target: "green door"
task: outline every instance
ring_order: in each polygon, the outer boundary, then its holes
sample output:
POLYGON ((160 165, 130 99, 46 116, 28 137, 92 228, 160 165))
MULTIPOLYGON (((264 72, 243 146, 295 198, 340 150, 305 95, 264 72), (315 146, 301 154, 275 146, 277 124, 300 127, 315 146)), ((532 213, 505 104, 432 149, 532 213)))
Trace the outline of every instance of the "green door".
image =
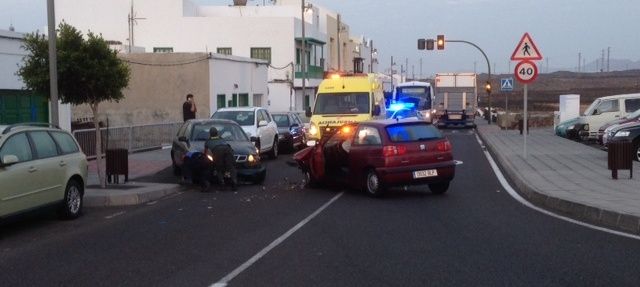
POLYGON ((45 96, 36 94, 32 91, 18 90, 0 90, 0 124, 10 124, 24 122, 49 122, 48 100, 45 96))

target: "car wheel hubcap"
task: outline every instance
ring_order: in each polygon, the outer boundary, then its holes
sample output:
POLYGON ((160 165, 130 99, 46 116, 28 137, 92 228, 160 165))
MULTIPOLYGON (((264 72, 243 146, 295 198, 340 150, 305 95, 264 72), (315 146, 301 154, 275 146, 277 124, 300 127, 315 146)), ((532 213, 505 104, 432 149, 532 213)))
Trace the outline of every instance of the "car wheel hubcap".
POLYGON ((379 181, 377 175, 373 173, 370 173, 367 180, 368 189, 370 193, 376 193, 379 187, 379 181))
POLYGON ((81 203, 81 199, 80 192, 76 186, 71 186, 68 192, 68 196, 67 203, 69 210, 71 213, 75 214, 79 211, 81 203))

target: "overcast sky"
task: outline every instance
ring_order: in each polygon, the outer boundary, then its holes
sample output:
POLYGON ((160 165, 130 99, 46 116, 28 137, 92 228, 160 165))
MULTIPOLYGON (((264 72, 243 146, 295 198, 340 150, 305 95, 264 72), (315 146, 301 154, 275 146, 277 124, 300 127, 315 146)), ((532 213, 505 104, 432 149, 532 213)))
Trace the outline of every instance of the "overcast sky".
MULTIPOLYGON (((399 66, 409 59, 409 66, 415 66, 415 74, 419 74, 419 59, 423 59, 423 70, 425 75, 437 72, 462 71, 473 71, 475 61, 478 73, 486 71, 486 63, 480 53, 473 48, 463 44, 449 43, 444 51, 417 51, 417 38, 434 38, 438 34, 444 34, 447 39, 458 39, 474 42, 484 49, 498 73, 506 73, 511 54, 524 32, 529 32, 544 57, 549 59, 549 65, 552 70, 560 68, 572 70, 577 66, 579 51, 590 63, 601 56, 601 50, 611 46, 611 59, 628 59, 636 61, 640 59, 640 0, 630 0, 479 0, 309 0, 315 3, 339 12, 350 26, 353 34, 371 38, 379 51, 379 60, 382 68, 388 68, 392 54, 399 66)), ((46 26, 46 0, 0 0, 0 28, 7 29, 11 21, 18 32, 30 32, 46 26)), ((194 0, 202 4, 230 4, 232 0, 194 0)), ((547 63, 540 61, 540 67, 544 72, 547 63)), ((262 3, 262 0, 254 0, 249 3, 262 3)))

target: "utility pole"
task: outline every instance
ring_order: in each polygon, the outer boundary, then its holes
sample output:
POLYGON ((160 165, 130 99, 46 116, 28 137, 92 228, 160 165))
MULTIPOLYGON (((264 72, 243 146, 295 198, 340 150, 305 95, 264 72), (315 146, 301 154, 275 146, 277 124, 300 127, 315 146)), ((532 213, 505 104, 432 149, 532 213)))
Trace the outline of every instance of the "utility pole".
POLYGON ((373 73, 373 62, 374 64, 373 57, 374 51, 373 40, 370 40, 370 67, 369 72, 372 73, 373 73))
POLYGON ((474 61, 474 74, 477 74, 477 61, 474 61))
POLYGON ((57 48, 56 44, 57 38, 55 20, 54 0, 47 0, 48 34, 48 45, 49 59, 50 93, 51 113, 50 115, 52 124, 59 125, 58 91, 57 54, 57 48))
POLYGON ((415 65, 412 65, 412 80, 415 80, 415 65))
POLYGON ((341 39, 341 16, 339 13, 337 16, 337 51, 338 67, 338 71, 341 71, 341 39))
POLYGON ((390 74, 391 78, 391 86, 393 91, 394 87, 394 77, 393 79, 394 74, 393 67, 394 65, 393 56, 391 56, 390 74))
POLYGON ((600 72, 604 72, 605 71, 604 67, 605 61, 605 51, 603 48, 602 50, 601 63, 601 67, 600 72))
POLYGON ((578 55, 578 66, 577 71, 578 73, 581 72, 581 65, 582 61, 581 56, 581 52, 579 52, 578 55))
POLYGON ((302 16, 301 17, 302 21, 301 26, 302 38, 301 45, 302 43, 301 54, 301 62, 302 82, 302 97, 303 103, 306 96, 306 79, 307 75, 306 70, 306 49, 305 18, 305 11, 306 5, 305 0, 301 0, 301 12, 302 16))
POLYGON ((546 62, 546 73, 549 73, 549 57, 547 57, 545 58, 546 62))
POLYGON ((610 72, 610 53, 611 47, 608 47, 607 50, 607 72, 610 72))
POLYGON ((409 66, 408 63, 408 58, 406 58, 405 63, 405 82, 408 77, 409 66))
POLYGON ((420 58, 420 76, 419 74, 421 81, 423 78, 423 60, 424 59, 420 58))

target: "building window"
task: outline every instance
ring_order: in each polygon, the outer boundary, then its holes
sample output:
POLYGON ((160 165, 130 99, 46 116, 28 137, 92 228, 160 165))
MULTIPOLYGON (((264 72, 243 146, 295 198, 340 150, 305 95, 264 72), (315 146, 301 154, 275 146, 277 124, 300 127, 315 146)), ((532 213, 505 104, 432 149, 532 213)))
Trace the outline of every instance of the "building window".
POLYGON ((239 94, 239 106, 241 107, 245 107, 249 106, 249 94, 245 94, 247 93, 243 94, 239 94))
POLYGON ((219 54, 228 55, 232 55, 232 48, 228 47, 225 47, 221 48, 217 48, 217 53, 219 54))
POLYGON ((217 97, 217 109, 223 108, 226 107, 226 95, 224 94, 218 94, 217 97))
POLYGON ((251 58, 256 59, 260 59, 268 61, 270 64, 271 62, 271 48, 251 48, 251 58))
POLYGON ((228 101, 228 107, 238 107, 238 94, 233 94, 232 97, 232 99, 228 101))
POLYGON ((171 53, 173 52, 173 48, 171 47, 154 47, 153 50, 154 53, 171 53))
POLYGON ((310 95, 304 95, 304 105, 303 107, 305 110, 310 107, 310 95))

